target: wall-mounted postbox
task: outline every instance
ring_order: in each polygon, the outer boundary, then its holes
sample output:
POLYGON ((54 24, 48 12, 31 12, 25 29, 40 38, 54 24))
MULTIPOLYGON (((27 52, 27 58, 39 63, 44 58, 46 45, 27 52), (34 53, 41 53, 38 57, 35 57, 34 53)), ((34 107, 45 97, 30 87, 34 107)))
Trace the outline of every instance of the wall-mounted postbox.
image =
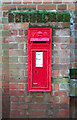
POLYGON ((28 91, 34 91, 38 92, 39 91, 46 92, 50 92, 51 90, 51 49, 52 51, 51 47, 52 43, 51 45, 52 39, 51 40, 52 36, 52 29, 50 28, 29 28, 28 31, 28 91))

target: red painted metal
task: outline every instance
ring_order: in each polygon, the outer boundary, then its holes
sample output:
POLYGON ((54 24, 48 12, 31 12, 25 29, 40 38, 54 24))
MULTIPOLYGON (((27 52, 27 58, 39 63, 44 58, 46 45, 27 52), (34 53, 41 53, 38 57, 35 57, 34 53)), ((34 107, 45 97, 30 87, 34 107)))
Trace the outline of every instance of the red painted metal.
POLYGON ((28 91, 33 92, 33 91, 36 92, 50 92, 51 90, 51 62, 52 48, 51 50, 52 46, 52 29, 50 28, 29 28, 28 31, 28 91))

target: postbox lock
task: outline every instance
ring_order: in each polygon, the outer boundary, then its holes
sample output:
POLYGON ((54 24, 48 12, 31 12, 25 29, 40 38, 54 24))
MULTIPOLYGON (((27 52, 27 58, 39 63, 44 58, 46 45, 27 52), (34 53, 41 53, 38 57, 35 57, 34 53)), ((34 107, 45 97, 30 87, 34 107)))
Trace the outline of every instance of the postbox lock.
POLYGON ((37 73, 37 71, 34 72, 37 73))

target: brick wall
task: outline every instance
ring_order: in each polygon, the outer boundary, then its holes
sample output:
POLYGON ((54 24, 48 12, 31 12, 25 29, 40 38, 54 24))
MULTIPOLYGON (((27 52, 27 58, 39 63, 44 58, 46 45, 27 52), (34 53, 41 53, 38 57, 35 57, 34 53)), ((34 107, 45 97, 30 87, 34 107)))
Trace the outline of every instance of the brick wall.
POLYGON ((71 64, 70 68, 77 68, 77 3, 75 3, 75 10, 73 11, 71 11, 71 16, 72 16, 71 20, 73 24, 72 23, 70 27, 71 31, 71 35, 73 39, 72 38, 70 47, 71 51, 71 59, 70 60, 71 64))
MULTIPOLYGON (((10 118, 8 117, 15 118, 29 118, 27 117, 34 118, 39 118, 37 117, 44 118, 60 118, 69 117, 69 98, 70 100, 69 93, 69 69, 72 68, 76 68, 76 62, 74 58, 75 58, 76 52, 74 52, 74 48, 76 50, 74 45, 76 41, 76 31, 76 17, 75 19, 76 13, 76 4, 72 2, 69 3, 68 1, 58 2, 54 0, 49 1, 45 0, 39 0, 39 3, 34 0, 17 0, 17 3, 13 0, 9 0, 8 2, 3 2, 1 7, 0 8, 0 16, 1 14, 0 21, 0 29, 1 27, 0 33, 0 37, 2 49, 1 53, 0 62, 2 66, 2 70, 0 67, 1 72, 0 77, 2 81, 2 98, 3 113, 2 111, 3 118, 10 118), (28 34, 27 32, 29 25, 29 23, 9 23, 8 20, 8 15, 6 12, 12 8, 15 8, 16 6, 20 8, 21 7, 30 7, 30 8, 34 7, 38 10, 44 9, 51 10, 66 10, 70 11, 75 22, 72 26, 71 32, 71 37, 70 34, 70 23, 62 23, 58 22, 54 23, 50 23, 53 28, 53 41, 52 45, 53 47, 52 49, 53 55, 51 56, 53 60, 52 63, 52 90, 50 93, 42 92, 28 92, 27 85, 28 87, 28 75, 27 50, 27 38, 28 34), (72 46, 70 52, 70 45, 72 46), (73 17, 73 13, 75 14, 73 17), (71 58, 70 60, 70 56, 71 54, 71 58), (70 65, 70 61, 71 59, 71 63, 70 65)), ((40 25, 43 25, 43 24, 40 23, 40 25)), ((48 25, 46 24, 48 23, 44 24, 44 25, 48 25)), ((1 85, 0 83, 0 87, 1 89, 1 85)))

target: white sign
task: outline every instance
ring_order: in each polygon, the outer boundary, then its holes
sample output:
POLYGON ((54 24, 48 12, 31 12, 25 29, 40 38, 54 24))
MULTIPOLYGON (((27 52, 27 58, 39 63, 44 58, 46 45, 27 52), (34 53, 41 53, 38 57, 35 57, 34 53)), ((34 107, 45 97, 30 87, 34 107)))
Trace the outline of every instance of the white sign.
POLYGON ((43 52, 36 52, 36 67, 43 67, 43 52))

